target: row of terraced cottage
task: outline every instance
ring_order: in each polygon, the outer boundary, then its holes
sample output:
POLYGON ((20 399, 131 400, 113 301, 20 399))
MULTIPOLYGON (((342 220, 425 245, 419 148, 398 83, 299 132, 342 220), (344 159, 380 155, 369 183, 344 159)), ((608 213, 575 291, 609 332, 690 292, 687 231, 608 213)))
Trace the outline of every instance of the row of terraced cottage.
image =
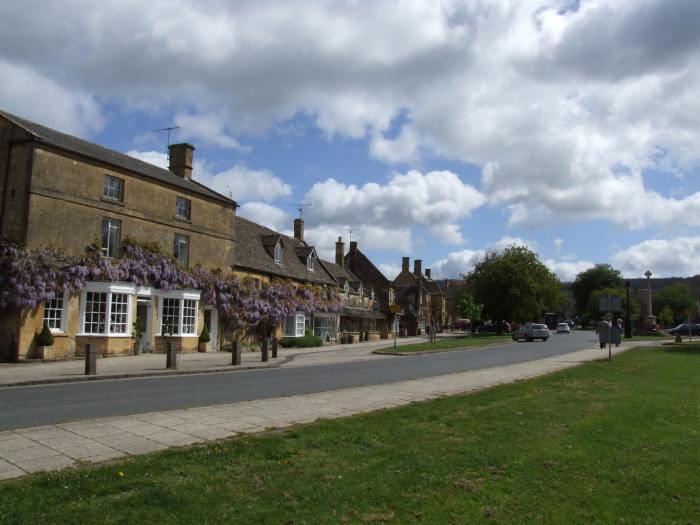
MULTIPOLYGON (((421 261, 416 259, 411 272, 408 257, 403 257, 402 272, 390 282, 358 247, 358 242, 350 242, 347 252, 340 236, 335 247, 335 261, 322 260, 304 238, 304 222, 295 218, 291 237, 236 216, 237 203, 192 179, 193 145, 171 144, 167 170, 0 110, 0 239, 34 250, 47 247, 77 255, 97 239, 104 257, 119 257, 121 239, 132 238, 159 244, 183 267, 218 268, 242 278, 266 282, 281 280, 324 287, 339 295, 343 309, 336 313, 297 314, 287 318, 275 328, 275 337, 301 337, 309 330, 328 344, 388 338, 398 331, 412 336, 431 327, 437 331, 448 323, 444 288, 421 269, 421 261)), ((14 351, 23 359, 37 358, 37 335, 46 324, 54 335, 53 358, 64 359, 82 355, 86 343, 94 344, 101 355, 126 355, 132 353, 135 341, 146 351, 163 351, 165 334, 184 352, 195 351, 205 324, 212 338, 207 351, 219 351, 226 342, 219 327, 217 309, 201 301, 201 289, 161 290, 154 286, 138 286, 130 282, 93 281, 77 292, 56 296, 38 307, 0 311, 0 344, 7 355, 14 351), (138 323, 138 341, 134 340, 134 323, 138 323)), ((263 337, 263 331, 252 327, 247 334, 249 341, 263 337)))

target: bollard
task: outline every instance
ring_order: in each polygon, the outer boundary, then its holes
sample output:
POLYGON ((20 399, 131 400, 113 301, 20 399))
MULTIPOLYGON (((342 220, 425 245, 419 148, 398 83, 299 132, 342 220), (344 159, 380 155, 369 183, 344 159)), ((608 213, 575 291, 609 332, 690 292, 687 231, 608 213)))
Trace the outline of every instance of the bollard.
POLYGON ((231 353, 232 355, 231 360, 231 364, 235 366, 242 364, 241 355, 241 350, 238 344, 238 341, 234 340, 231 344, 231 353))
POLYGON ((268 341, 266 337, 262 342, 261 345, 261 361, 263 362, 267 362, 268 360, 268 341))
POLYGON ((90 344, 86 344, 85 349, 85 375, 96 375, 96 357, 97 359, 96 349, 95 345, 90 344))
POLYGON ((169 341, 166 346, 166 368, 168 369, 177 370, 177 350, 169 341))
POLYGON ((277 358, 278 354, 278 342, 276 338, 274 336, 272 339, 272 358, 275 359, 277 358))

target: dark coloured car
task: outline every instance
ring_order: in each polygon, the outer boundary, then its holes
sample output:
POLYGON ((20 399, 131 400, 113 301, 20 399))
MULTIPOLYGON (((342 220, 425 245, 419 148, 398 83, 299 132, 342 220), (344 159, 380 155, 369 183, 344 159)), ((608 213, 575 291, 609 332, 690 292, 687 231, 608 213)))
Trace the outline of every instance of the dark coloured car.
POLYGON ((690 335, 689 334, 696 336, 700 336, 700 324, 689 324, 683 323, 669 330, 668 329, 668 334, 673 335, 690 335))

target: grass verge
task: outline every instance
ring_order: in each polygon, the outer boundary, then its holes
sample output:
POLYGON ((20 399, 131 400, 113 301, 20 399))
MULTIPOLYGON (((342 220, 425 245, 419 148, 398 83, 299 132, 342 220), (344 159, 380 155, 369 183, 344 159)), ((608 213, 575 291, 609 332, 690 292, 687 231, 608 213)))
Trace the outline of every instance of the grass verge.
POLYGON ((475 523, 521 524, 526 523, 622 523, 635 524, 698 523, 700 519, 700 484, 696 483, 700 459, 700 344, 634 349, 609 362, 601 361, 542 377, 477 392, 344 419, 319 422, 281 432, 233 439, 218 444, 143 456, 119 464, 65 471, 0 483, 0 522, 4 524, 45 523, 247 523, 255 524, 404 523, 454 524, 475 523))
POLYGON ((434 343, 426 342, 405 345, 401 345, 396 347, 390 346, 378 349, 374 353, 390 354, 397 353, 425 353, 448 350, 486 346, 492 344, 507 342, 512 340, 511 335, 477 334, 470 338, 462 337, 455 338, 437 339, 434 343))

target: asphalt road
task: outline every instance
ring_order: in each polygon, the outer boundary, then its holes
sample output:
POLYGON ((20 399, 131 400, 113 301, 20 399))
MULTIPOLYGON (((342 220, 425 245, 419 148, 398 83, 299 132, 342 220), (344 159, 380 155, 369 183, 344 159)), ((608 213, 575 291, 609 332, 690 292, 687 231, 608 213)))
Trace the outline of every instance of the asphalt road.
POLYGON ((595 344, 597 340, 593 332, 574 331, 569 335, 553 335, 548 341, 510 343, 486 348, 446 352, 427 355, 401 356, 349 363, 242 371, 226 373, 139 378, 6 388, 0 389, 0 430, 18 428, 86 419, 220 404, 257 399, 296 395, 360 386, 372 385, 493 367, 529 361, 577 351, 595 344))

